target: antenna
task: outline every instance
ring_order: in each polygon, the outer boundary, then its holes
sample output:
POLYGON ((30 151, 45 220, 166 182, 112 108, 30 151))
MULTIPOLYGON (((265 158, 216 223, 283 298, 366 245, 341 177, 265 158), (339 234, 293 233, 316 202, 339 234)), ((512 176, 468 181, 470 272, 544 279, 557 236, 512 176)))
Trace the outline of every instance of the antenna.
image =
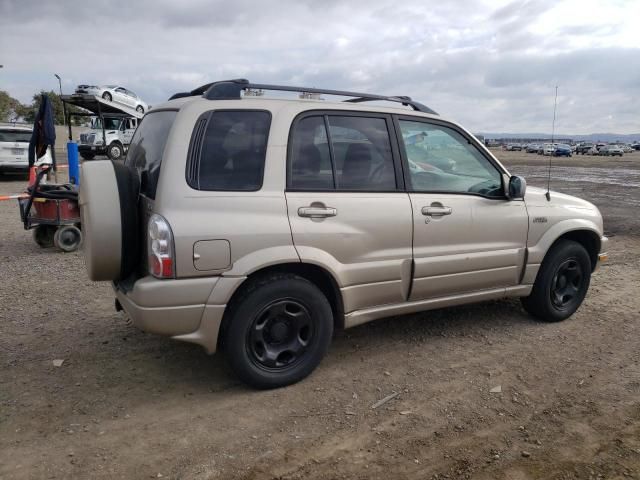
MULTIPOLYGON (((558 86, 555 87, 555 92, 554 109, 553 114, 552 131, 551 144, 553 145, 554 141, 555 127, 557 100, 558 86)), ((550 201, 550 190, 551 168, 551 158, 553 154, 552 153, 549 155, 548 174, 547 191, 545 195, 547 200, 550 201)))

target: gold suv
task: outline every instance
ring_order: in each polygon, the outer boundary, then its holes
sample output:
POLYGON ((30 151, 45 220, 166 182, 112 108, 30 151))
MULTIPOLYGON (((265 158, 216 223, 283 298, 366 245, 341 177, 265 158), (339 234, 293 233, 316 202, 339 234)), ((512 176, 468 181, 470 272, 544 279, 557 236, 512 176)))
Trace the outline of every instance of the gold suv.
POLYGON ((528 187, 520 176, 511 176, 495 157, 466 130, 410 98, 250 83, 246 80, 219 81, 179 95, 149 110, 135 133, 125 162, 95 161, 83 164, 80 198, 88 275, 94 280, 113 282, 117 308, 125 310, 135 324, 143 330, 202 345, 210 353, 222 348, 238 377, 257 388, 272 388, 297 382, 312 372, 327 352, 334 329, 347 328, 383 317, 506 297, 521 297, 526 310, 543 321, 560 321, 575 313, 587 293, 590 277, 606 249, 601 213, 591 203, 566 195, 528 187), (298 92, 301 98, 266 97, 264 93, 271 90, 298 92), (384 100, 396 108, 378 106, 384 100))

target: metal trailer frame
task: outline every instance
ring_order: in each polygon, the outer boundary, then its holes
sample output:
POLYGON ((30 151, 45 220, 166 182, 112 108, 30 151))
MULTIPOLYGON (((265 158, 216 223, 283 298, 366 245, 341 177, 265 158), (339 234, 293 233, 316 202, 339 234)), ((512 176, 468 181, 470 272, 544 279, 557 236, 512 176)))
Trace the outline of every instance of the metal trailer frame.
POLYGON ((105 100, 97 96, 84 94, 74 94, 70 95, 61 95, 63 106, 67 104, 82 108, 89 113, 81 112, 72 113, 69 109, 65 109, 65 118, 68 128, 68 137, 69 141, 73 141, 72 134, 72 128, 70 120, 72 116, 89 117, 97 117, 101 119, 103 143, 106 148, 106 137, 104 116, 123 118, 128 118, 132 117, 140 120, 144 116, 140 112, 129 107, 105 100))

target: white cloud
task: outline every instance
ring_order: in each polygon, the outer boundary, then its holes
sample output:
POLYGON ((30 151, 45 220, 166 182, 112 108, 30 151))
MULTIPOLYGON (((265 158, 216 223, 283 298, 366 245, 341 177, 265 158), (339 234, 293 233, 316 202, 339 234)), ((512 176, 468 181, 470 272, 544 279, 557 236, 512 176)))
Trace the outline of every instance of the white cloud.
POLYGON ((62 75, 67 93, 79 83, 123 83, 154 105, 173 94, 217 79, 245 77, 257 82, 274 82, 409 95, 476 131, 549 131, 554 85, 560 85, 559 131, 574 133, 609 130, 625 133, 640 131, 636 116, 640 108, 637 87, 640 83, 640 33, 636 24, 640 14, 640 1, 571 0, 434 2, 378 0, 341 2, 337 1, 289 0, 266 2, 239 0, 232 2, 195 0, 81 1, 42 2, 34 0, 3 0, 0 7, 0 87, 26 102, 37 90, 58 88, 53 72, 62 75))

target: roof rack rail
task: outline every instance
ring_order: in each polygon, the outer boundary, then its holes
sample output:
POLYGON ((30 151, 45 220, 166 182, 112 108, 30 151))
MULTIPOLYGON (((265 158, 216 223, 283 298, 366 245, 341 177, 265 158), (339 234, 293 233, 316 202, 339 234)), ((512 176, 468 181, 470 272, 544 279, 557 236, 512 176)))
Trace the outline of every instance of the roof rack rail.
POLYGON ((255 84, 250 82, 246 79, 234 79, 232 80, 220 81, 203 85, 189 92, 175 93, 169 100, 177 98, 200 95, 209 100, 221 100, 240 99, 242 90, 264 90, 298 92, 306 94, 322 94, 347 97, 354 97, 343 101, 353 103, 360 103, 370 101, 386 101, 400 103, 403 105, 412 107, 416 111, 437 115, 437 113, 429 107, 413 100, 407 96, 387 96, 364 93, 345 91, 314 88, 263 84, 255 84))

